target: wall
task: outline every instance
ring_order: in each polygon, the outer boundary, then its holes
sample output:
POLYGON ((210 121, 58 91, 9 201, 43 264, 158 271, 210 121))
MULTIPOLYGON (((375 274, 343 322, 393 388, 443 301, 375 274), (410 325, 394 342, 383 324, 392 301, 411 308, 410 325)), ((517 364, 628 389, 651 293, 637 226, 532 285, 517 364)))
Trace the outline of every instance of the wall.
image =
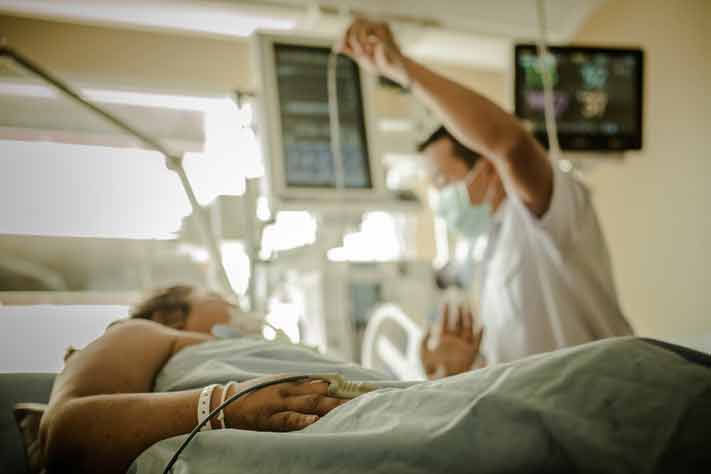
POLYGON ((707 0, 611 0, 590 17, 577 33, 576 42, 601 44, 642 46, 646 55, 645 126, 644 150, 640 153, 631 153, 620 163, 599 163, 586 174, 594 190, 596 203, 611 249, 618 286, 626 313, 641 334, 676 340, 711 350, 711 255, 709 248, 711 242, 711 188, 708 183, 711 173, 711 66, 709 62, 709 48, 711 44, 711 3, 707 0))

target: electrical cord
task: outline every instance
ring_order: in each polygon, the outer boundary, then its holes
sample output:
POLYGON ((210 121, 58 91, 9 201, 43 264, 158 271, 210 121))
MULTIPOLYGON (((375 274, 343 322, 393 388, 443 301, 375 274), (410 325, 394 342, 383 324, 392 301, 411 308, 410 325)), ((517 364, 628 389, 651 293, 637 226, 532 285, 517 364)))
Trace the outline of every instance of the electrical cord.
POLYGON ((216 415, 227 406, 242 397, 257 390, 273 385, 305 379, 310 377, 306 375, 292 375, 273 380, 262 382, 239 391, 225 401, 216 408, 210 412, 210 414, 190 432, 188 436, 183 442, 170 459, 163 471, 163 474, 170 474, 174 465, 177 461, 180 455, 201 429, 205 425, 216 415))
MULTIPOLYGON (((546 130, 549 140, 549 158, 553 167, 559 166, 560 148, 557 133, 557 126, 555 114, 552 78, 550 74, 551 70, 546 61, 550 56, 547 47, 546 35, 547 31, 545 0, 537 0, 537 16, 539 28, 538 45, 538 52, 542 75, 544 99, 544 114, 546 130)), ((541 292, 554 339, 558 346, 564 346, 564 338, 560 315, 561 312, 552 289, 552 285, 549 274, 544 269, 543 258, 538 250, 532 253, 539 279, 541 292)), ((532 242, 536 239, 534 226, 530 223, 524 227, 525 232, 532 242)), ((520 199, 514 199, 513 202, 520 212, 530 215, 520 199)), ((508 177, 509 189, 513 189, 508 177)), ((551 61, 552 67, 556 67, 555 62, 551 61)))
POLYGON ((537 45, 538 53, 542 76, 544 101, 544 120, 549 143, 550 155, 554 164, 557 165, 557 161, 560 157, 560 147, 558 139, 557 126, 555 114, 554 93, 552 79, 549 67, 549 61, 554 69, 556 65, 548 50, 546 35, 547 30, 545 0, 537 0, 536 4, 537 8, 537 15, 539 30, 537 45))
POLYGON ((340 123, 337 83, 337 71, 339 54, 332 50, 329 54, 327 66, 327 81, 328 101, 329 119, 330 141, 331 153, 334 160, 334 164, 335 184, 341 198, 343 198, 342 192, 345 187, 345 166, 342 153, 340 123))

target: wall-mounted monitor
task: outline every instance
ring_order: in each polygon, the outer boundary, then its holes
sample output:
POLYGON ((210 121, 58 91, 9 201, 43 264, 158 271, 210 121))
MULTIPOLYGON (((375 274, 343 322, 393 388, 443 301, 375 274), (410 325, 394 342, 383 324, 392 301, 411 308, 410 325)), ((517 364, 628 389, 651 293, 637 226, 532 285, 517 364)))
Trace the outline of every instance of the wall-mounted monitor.
MULTIPOLYGON (((570 47, 549 47, 555 63, 549 65, 554 85, 554 105, 560 145, 563 150, 576 151, 612 151, 638 150, 642 148, 643 114, 643 52, 639 49, 619 49, 570 46, 570 47)), ((536 45, 520 44, 515 47, 515 81, 515 114, 528 123, 536 137, 544 146, 548 146, 548 138, 545 130, 543 88, 541 71, 536 45)))
POLYGON ((370 129, 372 110, 370 101, 375 81, 370 75, 363 73, 355 62, 342 55, 337 60, 337 88, 343 180, 339 187, 337 173, 338 167, 332 152, 329 116, 328 67, 333 41, 329 40, 258 33, 255 37, 256 62, 259 74, 259 128, 267 170, 270 193, 278 205, 291 206, 350 205, 365 206, 376 201, 383 201, 386 195, 382 167, 374 152, 373 135, 370 129))

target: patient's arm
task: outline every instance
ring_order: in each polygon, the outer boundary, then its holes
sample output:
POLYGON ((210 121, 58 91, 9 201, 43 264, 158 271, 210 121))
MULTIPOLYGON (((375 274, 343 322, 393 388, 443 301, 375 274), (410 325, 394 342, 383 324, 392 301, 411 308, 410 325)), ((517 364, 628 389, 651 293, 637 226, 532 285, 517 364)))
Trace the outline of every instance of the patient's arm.
MULTIPOLYGON (((55 382, 48 409, 42 420, 40 436, 49 472, 124 472, 136 457, 155 442, 191 431, 197 423, 196 410, 200 389, 169 393, 150 393, 157 373, 172 355, 186 346, 206 341, 211 336, 178 331, 147 321, 130 321, 116 326, 71 358, 55 382)), ((343 402, 326 396, 327 383, 287 383, 269 387, 237 401, 224 411, 228 427, 277 431, 286 431, 303 428, 343 402)), ((222 392, 216 390, 212 405, 214 409, 222 392)))

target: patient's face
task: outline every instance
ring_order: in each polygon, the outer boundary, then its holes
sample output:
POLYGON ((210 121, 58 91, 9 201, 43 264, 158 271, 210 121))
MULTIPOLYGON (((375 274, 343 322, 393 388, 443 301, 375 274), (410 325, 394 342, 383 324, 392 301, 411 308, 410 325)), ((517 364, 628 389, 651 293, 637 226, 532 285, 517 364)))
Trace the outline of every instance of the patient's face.
POLYGON ((214 325, 230 323, 233 305, 217 294, 198 291, 191 298, 191 308, 184 325, 183 330, 206 333, 210 333, 214 325))

